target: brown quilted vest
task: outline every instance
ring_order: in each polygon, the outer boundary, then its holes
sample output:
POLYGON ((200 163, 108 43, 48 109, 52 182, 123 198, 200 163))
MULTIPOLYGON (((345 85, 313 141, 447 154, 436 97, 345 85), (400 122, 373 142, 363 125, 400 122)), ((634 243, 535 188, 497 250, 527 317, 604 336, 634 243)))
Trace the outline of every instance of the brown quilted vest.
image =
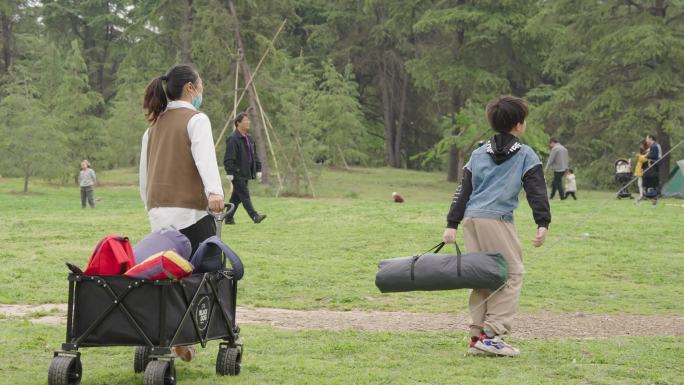
POLYGON ((154 124, 148 129, 147 166, 147 209, 162 207, 175 207, 202 210, 207 208, 208 202, 204 190, 204 186, 192 156, 190 139, 187 130, 187 125, 191 117, 200 112, 186 108, 177 108, 168 110, 162 113, 154 124))

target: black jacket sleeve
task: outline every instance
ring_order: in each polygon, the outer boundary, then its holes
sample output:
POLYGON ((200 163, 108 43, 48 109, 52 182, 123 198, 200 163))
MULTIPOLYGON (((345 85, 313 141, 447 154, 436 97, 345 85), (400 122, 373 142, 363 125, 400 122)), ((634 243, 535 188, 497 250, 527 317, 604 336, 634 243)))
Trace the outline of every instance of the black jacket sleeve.
POLYGON ((528 203, 532 210, 535 223, 540 227, 548 228, 551 221, 551 215, 543 169, 541 165, 537 165, 530 169, 522 178, 523 187, 526 193, 528 203))
POLYGON ((472 185, 472 174, 468 169, 464 169, 464 172, 461 183, 455 192, 449 212, 447 216, 447 228, 451 228, 456 229, 462 220, 464 216, 466 205, 472 193, 473 188, 472 185))
POLYGON ((226 139, 226 148, 224 156, 224 167, 227 175, 231 175, 235 176, 236 170, 236 163, 238 151, 238 147, 233 135, 228 135, 226 139))

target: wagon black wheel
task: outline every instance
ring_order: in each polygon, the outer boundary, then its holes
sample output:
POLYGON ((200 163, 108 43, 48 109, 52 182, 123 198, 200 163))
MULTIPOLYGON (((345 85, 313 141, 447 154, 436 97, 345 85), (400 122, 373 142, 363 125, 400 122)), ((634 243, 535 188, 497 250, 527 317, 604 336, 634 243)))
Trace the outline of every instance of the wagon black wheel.
POLYGON ((236 376, 240 374, 241 367, 242 351, 241 347, 237 347, 235 348, 220 348, 217 356, 216 367, 216 371, 217 375, 225 376, 224 375, 236 376))
POLYGON ((69 356, 58 356, 52 359, 48 374, 48 385, 77 385, 80 383, 82 374, 82 367, 79 357, 69 356))
POLYGON ((144 385, 176 385, 176 373, 174 363, 167 361, 154 360, 149 362, 145 370, 144 377, 144 385))
POLYGON ((150 352, 150 348, 146 346, 138 346, 135 351, 134 364, 134 369, 135 373, 140 373, 144 372, 150 360, 149 358, 150 352))

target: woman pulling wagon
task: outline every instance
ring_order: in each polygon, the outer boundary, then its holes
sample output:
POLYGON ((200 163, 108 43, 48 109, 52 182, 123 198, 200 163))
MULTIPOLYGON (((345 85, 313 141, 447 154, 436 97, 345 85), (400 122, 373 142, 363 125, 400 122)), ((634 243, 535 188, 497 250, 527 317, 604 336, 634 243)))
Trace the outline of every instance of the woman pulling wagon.
MULTIPOLYGON (((193 254, 201 242, 216 234, 216 225, 213 217, 206 212, 207 208, 216 212, 222 211, 224 206, 224 196, 214 148, 211 125, 208 116, 198 110, 202 102, 203 84, 197 70, 190 64, 180 64, 171 68, 167 73, 152 80, 146 87, 143 106, 146 111, 146 117, 150 125, 143 135, 139 170, 140 193, 148 214, 151 230, 177 229, 190 240, 193 254)), ((190 361, 195 353, 194 347, 177 345, 175 352, 183 361, 190 361)))

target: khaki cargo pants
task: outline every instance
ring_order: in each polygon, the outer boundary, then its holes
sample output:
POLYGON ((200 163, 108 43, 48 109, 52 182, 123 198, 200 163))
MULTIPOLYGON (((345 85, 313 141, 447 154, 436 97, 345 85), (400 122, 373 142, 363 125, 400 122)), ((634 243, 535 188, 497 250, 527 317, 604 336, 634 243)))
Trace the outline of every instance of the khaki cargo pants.
POLYGON ((493 294, 485 303, 482 302, 494 292, 488 289, 472 289, 469 301, 469 310, 472 322, 470 326, 471 335, 479 336, 484 327, 499 335, 504 335, 510 333, 512 329, 512 319, 517 311, 522 284, 524 269, 522 261, 522 251, 514 223, 493 219, 466 217, 463 221, 464 241, 467 252, 476 252, 480 251, 495 252, 502 254, 508 263, 509 275, 508 282, 505 287, 493 294))

